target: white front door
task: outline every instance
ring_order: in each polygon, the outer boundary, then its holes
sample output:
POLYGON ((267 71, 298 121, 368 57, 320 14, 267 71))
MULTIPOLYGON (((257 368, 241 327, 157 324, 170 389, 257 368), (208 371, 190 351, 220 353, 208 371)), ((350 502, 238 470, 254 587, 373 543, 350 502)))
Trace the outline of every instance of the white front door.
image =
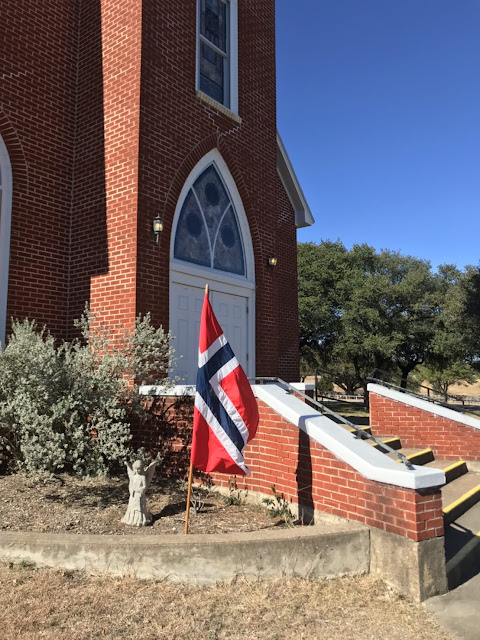
MULTIPOLYGON (((198 344, 201 312, 204 298, 204 288, 192 286, 172 282, 170 297, 170 329, 172 336, 172 346, 175 350, 176 357, 181 356, 171 374, 182 378, 180 384, 195 384, 198 359, 198 344)), ((248 372, 248 340, 247 329, 248 297, 217 291, 211 286, 209 295, 212 306, 218 321, 237 358, 244 369, 248 372)))

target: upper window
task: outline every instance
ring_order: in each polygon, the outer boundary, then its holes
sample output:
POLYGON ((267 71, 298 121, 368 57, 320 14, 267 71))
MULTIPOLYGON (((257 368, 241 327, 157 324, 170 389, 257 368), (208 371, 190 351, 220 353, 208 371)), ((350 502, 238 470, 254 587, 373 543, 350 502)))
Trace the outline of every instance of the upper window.
POLYGON ((245 259, 242 238, 235 210, 228 192, 213 163, 212 164, 202 172, 188 192, 181 210, 177 226, 174 245, 174 258, 221 271, 246 276, 245 259))
POLYGON ((199 0, 198 39, 198 89, 235 113, 237 113, 237 0, 199 0))

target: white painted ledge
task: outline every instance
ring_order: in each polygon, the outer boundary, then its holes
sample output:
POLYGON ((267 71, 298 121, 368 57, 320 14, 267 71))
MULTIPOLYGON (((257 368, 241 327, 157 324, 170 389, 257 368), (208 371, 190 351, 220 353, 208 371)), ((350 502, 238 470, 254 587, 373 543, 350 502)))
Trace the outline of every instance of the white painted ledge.
POLYGON ((253 385, 254 392, 257 398, 272 408, 284 418, 304 431, 314 440, 323 446, 339 459, 345 462, 368 479, 396 486, 412 489, 422 489, 440 486, 445 484, 445 475, 443 471, 435 469, 416 466, 412 469, 408 469, 404 464, 400 464, 388 457, 314 409, 283 389, 280 385, 273 383, 264 385, 253 385))
MULTIPOLYGON (((156 385, 142 385, 139 390, 140 395, 159 396, 194 396, 196 391, 196 385, 175 385, 171 387, 170 386, 156 385)), ((292 383, 292 385, 296 390, 304 392, 313 391, 316 386, 312 383, 302 383, 292 383)))
POLYGON ((195 385, 176 385, 172 386, 154 385, 142 385, 139 390, 140 395, 151 396, 177 397, 194 396, 196 391, 195 385))
POLYGON ((299 382, 297 383, 291 383, 291 386, 295 388, 297 390, 305 393, 308 391, 314 391, 315 387, 315 383, 303 383, 299 382))
POLYGON ((416 397, 406 393, 402 393, 374 383, 369 383, 367 387, 368 391, 399 402, 403 404, 417 408, 435 415, 443 417, 456 422, 476 429, 480 429, 480 420, 471 416, 467 416, 453 410, 416 397))

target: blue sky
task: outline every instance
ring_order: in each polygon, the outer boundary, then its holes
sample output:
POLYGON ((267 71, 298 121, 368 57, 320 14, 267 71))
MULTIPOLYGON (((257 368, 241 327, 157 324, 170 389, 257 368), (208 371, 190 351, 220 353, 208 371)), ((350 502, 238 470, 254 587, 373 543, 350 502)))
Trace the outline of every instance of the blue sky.
POLYGON ((480 0, 277 0, 277 95, 278 127, 316 221, 314 226, 298 232, 299 241, 342 240, 347 247, 365 242, 379 249, 386 248, 430 260, 433 267, 445 262, 461 266, 480 263, 480 0))

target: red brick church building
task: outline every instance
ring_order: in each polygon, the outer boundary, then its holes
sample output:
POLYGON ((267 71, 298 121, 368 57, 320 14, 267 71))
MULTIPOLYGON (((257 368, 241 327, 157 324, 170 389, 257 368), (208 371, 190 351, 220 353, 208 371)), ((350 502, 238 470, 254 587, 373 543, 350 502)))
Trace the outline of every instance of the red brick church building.
POLYGON ((31 0, 3 0, 0 55, 0 343, 8 333, 10 318, 34 318, 58 336, 68 337, 86 302, 109 321, 131 327, 137 314, 151 312, 154 323, 171 329, 177 353, 183 356, 176 372, 193 383, 201 302, 206 281, 210 286, 212 302, 225 332, 248 374, 298 379, 298 343, 296 265, 296 228, 314 223, 276 128, 275 39, 275 0, 58 0, 50 4, 31 0))

